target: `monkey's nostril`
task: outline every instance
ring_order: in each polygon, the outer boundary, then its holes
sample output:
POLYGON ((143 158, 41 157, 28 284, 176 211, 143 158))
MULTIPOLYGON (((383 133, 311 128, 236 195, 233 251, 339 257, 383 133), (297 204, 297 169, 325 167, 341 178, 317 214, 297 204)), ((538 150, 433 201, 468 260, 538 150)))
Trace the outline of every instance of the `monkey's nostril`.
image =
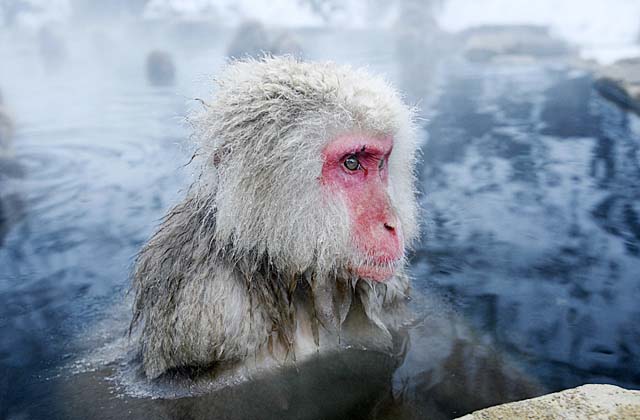
POLYGON ((386 230, 391 231, 395 231, 395 225, 393 225, 388 223, 384 223, 384 226, 386 230))

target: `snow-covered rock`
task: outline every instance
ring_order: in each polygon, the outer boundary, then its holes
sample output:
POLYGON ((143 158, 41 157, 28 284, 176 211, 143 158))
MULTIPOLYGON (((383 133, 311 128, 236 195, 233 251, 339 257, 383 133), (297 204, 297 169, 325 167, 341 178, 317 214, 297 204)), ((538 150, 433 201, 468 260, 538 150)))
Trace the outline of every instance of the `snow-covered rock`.
POLYGON ((596 72, 597 79, 595 86, 602 96, 616 103, 626 109, 632 110, 640 114, 640 57, 620 60, 611 65, 600 67, 596 72))
POLYGON ((579 420, 640 419, 640 391, 632 391, 611 385, 589 384, 580 387, 546 395, 541 397, 505 404, 478 411, 460 418, 458 420, 493 420, 501 419, 518 420, 522 419, 579 420))
POLYGON ((469 59, 475 61, 484 61, 504 56, 526 56, 535 58, 565 56, 571 52, 569 46, 563 41, 551 35, 547 27, 531 25, 491 25, 471 28, 461 33, 464 54, 469 59))

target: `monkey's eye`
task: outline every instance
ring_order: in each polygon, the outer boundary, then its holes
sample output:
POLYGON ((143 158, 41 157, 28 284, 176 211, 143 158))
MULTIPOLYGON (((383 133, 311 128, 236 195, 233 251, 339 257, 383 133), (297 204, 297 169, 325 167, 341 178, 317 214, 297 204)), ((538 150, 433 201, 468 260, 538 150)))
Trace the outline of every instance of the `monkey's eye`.
POLYGON ((381 170, 384 168, 385 163, 385 159, 383 157, 382 160, 381 158, 378 166, 378 169, 381 170))
POLYGON ((351 155, 346 158, 344 162, 344 166, 350 171, 354 171, 360 168, 360 163, 356 156, 355 155, 351 155))

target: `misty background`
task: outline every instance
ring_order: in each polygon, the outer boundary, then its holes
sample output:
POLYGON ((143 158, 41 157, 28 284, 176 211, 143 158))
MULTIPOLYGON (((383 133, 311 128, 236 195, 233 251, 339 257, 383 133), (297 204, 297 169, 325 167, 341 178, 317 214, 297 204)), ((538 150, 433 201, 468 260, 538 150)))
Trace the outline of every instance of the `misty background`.
MULTIPOLYGON (((121 363, 129 314, 128 278, 134 257, 169 208, 180 200, 194 175, 188 163, 194 151, 185 117, 213 95, 213 77, 231 57, 289 54, 305 60, 329 60, 369 69, 393 82, 409 103, 418 105, 423 143, 418 173, 424 235, 410 259, 414 291, 434 300, 417 300, 416 309, 426 320, 411 331, 411 350, 394 375, 394 392, 402 388, 403 403, 388 409, 389 418, 417 418, 434 408, 445 419, 518 397, 514 383, 534 383, 549 391, 600 381, 640 390, 640 41, 640 3, 636 0, 585 1, 431 0, 279 0, 264 2, 253 0, 113 0, 0 0, 0 419, 40 418, 49 412, 55 378, 121 363), (489 354, 499 354, 515 362, 517 374, 500 358, 487 360, 489 354), (505 381, 495 371, 508 371, 505 381)), ((115 404, 116 417, 128 417, 124 404, 115 404)), ((127 381, 114 373, 114 383, 127 381)))

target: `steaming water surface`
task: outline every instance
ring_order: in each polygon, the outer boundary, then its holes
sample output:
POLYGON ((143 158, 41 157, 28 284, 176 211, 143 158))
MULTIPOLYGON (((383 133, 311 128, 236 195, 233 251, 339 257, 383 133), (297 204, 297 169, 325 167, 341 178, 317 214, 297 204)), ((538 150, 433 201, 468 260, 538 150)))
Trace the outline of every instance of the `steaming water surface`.
MULTIPOLYGON (((98 418, 143 418, 152 413, 158 418, 204 418, 213 414, 303 417, 450 418, 487 405, 589 382, 609 382, 640 389, 640 120, 596 96, 588 75, 546 63, 469 65, 454 59, 447 63, 431 101, 425 101, 425 138, 420 178, 426 236, 412 258, 416 298, 413 305, 421 316, 409 333, 411 346, 403 365, 394 373, 395 364, 381 356, 350 353, 330 361, 315 360, 302 372, 288 371, 271 379, 224 390, 210 397, 163 401, 131 397, 117 380, 120 366, 110 365, 105 374, 94 361, 117 360, 128 315, 126 292, 131 260, 168 208, 179 199, 191 178, 189 132, 181 118, 198 103, 189 98, 209 96, 208 78, 223 61, 223 41, 212 40, 210 49, 174 49, 178 78, 176 85, 163 88, 149 87, 144 78, 144 47, 92 55, 72 54, 62 68, 46 69, 29 45, 5 45, 0 52, 0 84, 16 118, 15 157, 26 175, 0 178, 0 197, 17 194, 23 210, 8 232, 0 253, 0 418, 72 417, 68 410, 98 418)), ((401 84, 421 90, 426 80, 400 80, 403 60, 394 55, 393 42, 377 34, 308 33, 303 43, 309 58, 328 58, 369 66, 401 84)), ((74 51, 92 48, 89 41, 72 46, 74 51)))
POLYGON ((639 118, 618 108, 595 93, 590 75, 560 67, 523 65, 495 65, 458 68, 451 73, 437 107, 438 115, 429 122, 423 176, 425 219, 432 224, 423 246, 414 258, 416 273, 423 273, 426 281, 449 294, 477 329, 491 336, 503 348, 529 364, 527 369, 555 390, 588 382, 612 382, 635 388, 640 387, 640 305, 640 122, 639 118))

